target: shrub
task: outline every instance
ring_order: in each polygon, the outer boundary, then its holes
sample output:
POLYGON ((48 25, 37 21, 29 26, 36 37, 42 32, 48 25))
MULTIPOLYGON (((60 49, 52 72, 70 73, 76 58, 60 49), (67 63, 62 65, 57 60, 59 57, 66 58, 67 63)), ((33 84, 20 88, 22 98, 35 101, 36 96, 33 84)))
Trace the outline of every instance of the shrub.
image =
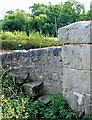
POLYGON ((15 39, 15 37, 13 33, 11 32, 3 32, 0 37, 2 37, 0 38, 4 40, 5 39, 11 39, 9 40, 15 39))
POLYGON ((16 50, 20 49, 20 50, 24 49, 29 50, 27 49, 40 48, 45 47, 56 46, 61 45, 61 43, 53 38, 49 38, 44 36, 39 33, 30 33, 30 36, 28 37, 25 32, 17 32, 15 31, 14 33, 10 32, 4 32, 0 34, 0 36, 2 43, 2 49, 5 50, 16 50))

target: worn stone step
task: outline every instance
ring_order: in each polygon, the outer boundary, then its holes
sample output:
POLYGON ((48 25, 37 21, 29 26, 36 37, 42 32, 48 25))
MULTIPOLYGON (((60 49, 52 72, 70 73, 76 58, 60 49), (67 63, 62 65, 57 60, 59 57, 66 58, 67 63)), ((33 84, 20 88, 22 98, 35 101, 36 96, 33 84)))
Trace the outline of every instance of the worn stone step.
POLYGON ((43 91, 42 90, 43 86, 43 82, 39 82, 35 81, 34 82, 28 83, 23 84, 24 88, 26 94, 30 95, 34 94, 39 95, 43 95, 43 91))
POLYGON ((41 96, 37 99, 40 101, 46 104, 50 102, 54 97, 55 96, 49 95, 44 95, 42 96, 41 96))

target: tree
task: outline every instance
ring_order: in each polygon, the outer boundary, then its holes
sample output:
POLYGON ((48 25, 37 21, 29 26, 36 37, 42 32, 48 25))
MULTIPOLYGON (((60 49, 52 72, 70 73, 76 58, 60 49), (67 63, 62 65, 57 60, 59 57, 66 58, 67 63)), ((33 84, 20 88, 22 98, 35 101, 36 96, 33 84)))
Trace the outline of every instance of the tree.
POLYGON ((17 31, 21 31, 19 32, 24 31, 26 31, 27 32, 27 36, 28 34, 29 36, 27 28, 28 30, 29 28, 28 29, 29 25, 28 27, 29 18, 25 12, 23 11, 19 11, 11 14, 8 14, 5 18, 3 22, 3 30, 12 31, 12 32, 16 30, 17 31))
POLYGON ((35 16, 39 16, 39 14, 47 14, 48 10, 48 6, 43 4, 41 4, 37 3, 39 4, 35 4, 29 7, 29 9, 32 9, 32 16, 34 17, 35 16))
POLYGON ((45 33, 52 35, 53 32, 54 33, 54 36, 58 35, 57 34, 57 29, 60 27, 62 27, 69 24, 77 21, 84 20, 85 9, 84 5, 80 3, 75 0, 68 0, 68 1, 63 4, 64 3, 61 3, 56 5, 48 4, 50 5, 39 4, 35 4, 31 6, 30 7, 31 11, 32 10, 33 23, 32 21, 33 25, 33 27, 32 28, 37 31, 40 31, 41 29, 42 33, 47 34, 45 33), (45 23, 41 22, 44 21, 41 19, 44 19, 39 16, 42 14, 47 15, 47 18, 45 19, 45 23), (51 32, 52 28, 53 30, 53 31, 51 34, 51 32), (47 29, 49 30, 47 33, 47 29), (53 28, 51 27, 53 26, 53 28))
POLYGON ((0 32, 2 29, 2 24, 3 20, 1 18, 0 23, 0 32))
POLYGON ((69 0, 64 3, 56 4, 58 5, 52 5, 50 2, 48 5, 42 4, 34 4, 28 8, 32 9, 30 10, 32 11, 31 14, 25 13, 25 11, 17 9, 15 12, 11 11, 7 11, 8 14, 5 17, 4 21, 1 23, 3 23, 2 27, 4 31, 5 30, 12 31, 12 32, 16 30, 17 31, 26 31, 27 35, 28 36, 29 36, 29 32, 34 30, 35 31, 41 32, 42 34, 47 35, 47 34, 51 36, 57 36, 57 32, 58 28, 59 28, 72 23, 78 21, 85 20, 89 20, 91 19, 92 9, 86 12, 85 13, 85 9, 84 5, 79 2, 75 0, 69 0))
POLYGON ((5 13, 7 14, 11 14, 15 12, 11 10, 10 10, 5 13))
POLYGON ((86 20, 92 20, 92 0, 90 4, 90 10, 86 13, 88 14, 86 14, 88 19, 86 20))

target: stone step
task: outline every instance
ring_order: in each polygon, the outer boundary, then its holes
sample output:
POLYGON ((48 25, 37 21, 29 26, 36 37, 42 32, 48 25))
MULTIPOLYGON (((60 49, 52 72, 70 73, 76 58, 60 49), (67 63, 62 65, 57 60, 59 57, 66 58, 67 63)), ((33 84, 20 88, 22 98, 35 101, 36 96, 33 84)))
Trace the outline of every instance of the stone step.
POLYGON ((42 90, 43 86, 43 82, 37 81, 33 81, 35 82, 27 83, 23 84, 24 88, 26 94, 30 95, 34 94, 39 95, 43 95, 43 91, 42 90))
POLYGON ((49 95, 44 95, 40 97, 39 96, 38 100, 46 104, 50 102, 54 97, 55 96, 49 95))

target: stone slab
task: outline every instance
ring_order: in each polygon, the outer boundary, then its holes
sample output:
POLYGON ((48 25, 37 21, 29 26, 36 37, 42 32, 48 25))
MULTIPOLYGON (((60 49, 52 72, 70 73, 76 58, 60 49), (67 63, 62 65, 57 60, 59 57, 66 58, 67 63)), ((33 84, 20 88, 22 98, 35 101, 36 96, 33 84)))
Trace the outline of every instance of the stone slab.
POLYGON ((62 52, 61 53, 64 67, 67 67, 73 69, 79 69, 88 70, 92 70, 91 65, 92 67, 92 63, 91 56, 92 58, 92 53, 91 48, 92 50, 92 45, 86 44, 82 45, 64 45, 62 48, 62 52))
POLYGON ((46 104, 50 102, 54 97, 50 95, 44 95, 40 97, 39 96, 38 100, 46 104))
POLYGON ((92 25, 91 21, 78 21, 80 22, 76 22, 61 28, 59 28, 58 33, 58 37, 62 44, 63 43, 92 43, 92 41, 90 36, 91 32, 90 34, 90 29, 92 29, 92 26, 91 23, 92 25))
POLYGON ((75 91, 81 94, 84 93, 89 93, 90 91, 91 85, 90 87, 90 83, 91 77, 90 79, 90 74, 92 74, 92 71, 82 70, 78 70, 74 69, 64 68, 63 81, 63 90, 67 91, 71 91, 70 90, 75 92, 75 91))
POLYGON ((28 83, 23 84, 24 88, 26 94, 30 95, 34 94, 38 95, 42 95, 43 94, 42 90, 43 84, 43 82, 35 81, 36 82, 28 83))

